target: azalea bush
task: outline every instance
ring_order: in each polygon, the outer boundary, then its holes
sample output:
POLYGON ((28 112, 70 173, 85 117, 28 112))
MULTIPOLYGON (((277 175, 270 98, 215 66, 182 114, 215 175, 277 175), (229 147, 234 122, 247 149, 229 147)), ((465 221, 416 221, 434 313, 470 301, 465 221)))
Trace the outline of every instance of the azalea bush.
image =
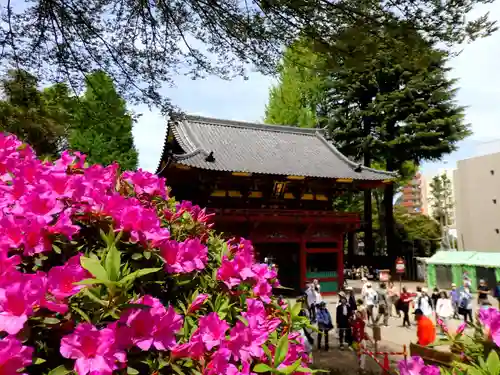
POLYGON ((309 373, 310 358, 306 353, 299 331, 308 321, 299 315, 300 305, 288 306, 272 297, 272 288, 279 286, 276 270, 256 262, 251 242, 243 239, 225 240, 212 230, 211 217, 205 210, 188 202, 175 202, 168 194, 164 179, 143 171, 120 173, 119 166, 87 165, 83 154, 66 152, 55 162, 40 161, 30 147, 9 134, 0 137, 0 374, 92 374, 226 374, 231 375, 259 373, 309 373))
POLYGON ((438 346, 449 345, 450 350, 454 352, 457 356, 457 360, 448 368, 434 366, 425 364, 423 359, 419 357, 413 357, 407 360, 400 361, 398 365, 400 375, 416 375, 420 374, 431 375, 500 375, 500 311, 495 308, 481 308, 477 315, 477 323, 473 325, 473 335, 466 334, 465 330, 467 323, 461 323, 454 332, 450 330, 442 320, 438 320, 438 325, 445 334, 446 338, 438 341, 434 346, 438 346))

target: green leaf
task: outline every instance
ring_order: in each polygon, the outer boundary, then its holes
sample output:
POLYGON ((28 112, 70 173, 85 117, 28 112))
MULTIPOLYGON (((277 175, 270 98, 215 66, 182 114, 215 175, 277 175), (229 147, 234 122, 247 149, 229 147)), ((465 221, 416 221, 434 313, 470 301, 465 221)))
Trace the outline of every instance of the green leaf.
POLYGON ((86 322, 91 323, 91 321, 89 317, 84 311, 79 308, 75 306, 71 306, 71 308, 79 314, 86 322))
POLYGON ((108 305, 108 303, 97 296, 91 291, 88 289, 86 288, 82 290, 82 292, 83 294, 93 301, 103 306, 107 307, 108 305))
POLYGON ((131 367, 127 367, 127 374, 130 375, 134 375, 139 374, 139 371, 131 367))
POLYGON ((489 354, 487 360, 487 367, 489 371, 489 374, 494 375, 499 375, 500 371, 500 360, 498 355, 496 351, 492 350, 489 354))
POLYGON ((120 280, 120 284, 124 285, 128 283, 132 282, 136 279, 149 274, 157 272, 161 270, 161 268, 147 268, 145 269, 141 269, 130 274, 120 280))
POLYGON ((289 346, 289 342, 288 335, 284 335, 279 339, 278 344, 276 348, 274 360, 274 366, 277 367, 283 362, 285 358, 288 351, 289 346))
POLYGON ((43 319, 42 322, 46 324, 52 325, 60 323, 60 320, 56 318, 51 317, 47 317, 43 319))
POLYGON ((298 316, 302 308, 302 304, 297 302, 296 302, 291 309, 291 313, 292 317, 294 317, 298 316))
POLYGON ((60 254, 62 253, 62 251, 57 245, 53 244, 52 246, 55 253, 60 254))
POLYGON ((263 345, 262 348, 264 351, 269 361, 272 361, 272 356, 271 352, 268 347, 267 345, 263 345))
POLYGON ((149 251, 144 251, 143 254, 144 258, 148 260, 151 258, 151 254, 153 254, 149 251))
POLYGON ((302 360, 303 359, 298 359, 296 362, 291 365, 287 366, 286 367, 279 370, 280 373, 286 375, 288 375, 294 373, 300 367, 302 360))
POLYGON ((81 257, 81 263, 82 267, 88 271, 96 278, 102 280, 108 280, 108 275, 105 269, 104 268, 97 259, 94 259, 85 257, 81 257))
POLYGON ((72 370, 68 370, 64 365, 61 365, 56 368, 51 370, 48 374, 49 375, 64 375, 68 374, 72 372, 72 370))
POLYGON ((43 363, 47 361, 46 360, 42 358, 37 357, 37 359, 36 357, 33 361, 33 365, 38 365, 43 363))
POLYGON ((136 253, 132 254, 131 258, 134 260, 139 260, 143 258, 143 254, 139 253, 136 253))
POLYGON ((258 364, 254 366, 252 371, 256 373, 263 373, 272 372, 273 370, 271 367, 265 364, 261 363, 258 364))
POLYGON ((93 279, 85 279, 74 283, 76 285, 97 285, 102 284, 110 286, 115 286, 118 284, 115 282, 107 280, 93 279))
POLYGON ((114 281, 118 281, 120 277, 121 255, 121 253, 113 243, 109 249, 105 261, 105 267, 109 280, 114 281))
POLYGON ((178 374, 179 375, 185 375, 181 368, 176 365, 171 363, 170 366, 174 372, 178 374))

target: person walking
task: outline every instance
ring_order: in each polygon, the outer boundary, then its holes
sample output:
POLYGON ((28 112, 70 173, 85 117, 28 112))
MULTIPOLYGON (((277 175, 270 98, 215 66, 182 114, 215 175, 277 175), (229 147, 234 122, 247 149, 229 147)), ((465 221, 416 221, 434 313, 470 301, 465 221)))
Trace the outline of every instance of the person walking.
POLYGON ((344 347, 344 343, 348 344, 351 342, 351 338, 350 329, 349 320, 352 316, 352 311, 353 311, 349 305, 345 296, 341 296, 340 301, 337 307, 336 312, 336 321, 339 337, 339 346, 342 351, 344 347))
POLYGON ((313 284, 311 283, 307 289, 306 292, 307 305, 309 312, 309 316, 311 323, 315 323, 316 321, 316 295, 313 284))
POLYGON ((431 296, 432 305, 432 309, 435 311, 436 311, 437 303, 441 295, 441 294, 438 288, 436 287, 435 287, 431 296))
POLYGON ((451 286, 451 290, 450 295, 453 308, 453 319, 459 319, 459 310, 460 296, 460 292, 457 288, 456 284, 452 283, 451 286))
POLYGON ((389 282, 388 289, 388 297, 389 307, 388 305, 389 314, 392 318, 393 314, 393 307, 396 311, 396 313, 399 318, 401 315, 399 309, 398 311, 397 302, 399 299, 399 295, 396 287, 393 282, 389 282))
POLYGON ((430 297, 427 292, 427 288, 421 288, 420 291, 420 295, 416 300, 415 309, 420 309, 427 318, 432 317, 433 311, 432 305, 432 301, 430 297))
POLYGON ((368 286, 369 283, 367 278, 366 277, 362 277, 361 281, 362 281, 361 296, 364 300, 364 298, 367 292, 368 286))
POLYGON ((369 283, 366 284, 367 288, 364 298, 364 303, 366 307, 367 319, 368 323, 370 323, 375 324, 374 311, 377 304, 377 300, 378 296, 377 292, 373 289, 371 283, 367 282, 369 283))
POLYGON ((431 319, 424 315, 424 312, 420 309, 416 309, 414 313, 415 314, 415 318, 417 322, 417 337, 418 339, 417 344, 423 346, 427 346, 433 343, 436 339, 436 332, 435 327, 431 319))
POLYGON ((325 344, 324 348, 327 352, 329 349, 329 331, 333 329, 333 325, 332 321, 331 316, 326 306, 326 303, 322 301, 317 306, 318 335, 318 350, 321 350, 322 337, 324 337, 325 344))
POLYGON ((481 307, 486 305, 490 305, 488 297, 490 291, 488 286, 484 279, 481 279, 479 283, 478 292, 478 306, 481 307))
POLYGON ((377 301, 378 299, 378 312, 376 320, 377 325, 381 317, 383 317, 383 325, 387 327, 388 326, 389 316, 389 308, 390 304, 389 299, 387 292, 387 286, 385 283, 381 283, 379 287, 377 301))
POLYGON ((407 291, 406 287, 402 287, 402 292, 400 298, 400 303, 399 303, 401 311, 403 312, 403 321, 402 326, 410 328, 411 326, 409 315, 410 304, 412 301, 412 295, 407 291))
POLYGON ((436 317, 438 322, 441 321, 441 334, 445 335, 442 326, 445 325, 446 327, 446 324, 450 318, 453 318, 454 310, 452 302, 445 291, 442 291, 439 298, 436 303, 436 317))
POLYGON ((463 286, 460 292, 459 314, 463 316, 464 322, 468 322, 473 323, 472 313, 473 307, 473 297, 469 285, 469 283, 465 281, 463 286))

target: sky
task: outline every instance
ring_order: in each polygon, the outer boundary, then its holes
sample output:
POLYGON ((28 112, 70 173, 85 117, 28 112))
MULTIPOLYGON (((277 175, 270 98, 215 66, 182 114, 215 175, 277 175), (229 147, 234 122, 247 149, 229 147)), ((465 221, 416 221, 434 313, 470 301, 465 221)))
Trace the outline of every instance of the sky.
MULTIPOLYGON (((500 78, 498 61, 500 57, 500 30, 493 35, 463 46, 461 54, 453 59, 450 64, 451 69, 450 76, 458 79, 457 87, 459 88, 457 99, 459 104, 466 107, 466 121, 470 124, 474 135, 460 143, 458 151, 444 157, 441 162, 422 164, 423 174, 432 175, 440 168, 454 168, 457 161, 494 150, 500 151, 500 128, 499 124, 500 114, 500 78)), ((246 81, 241 76, 228 82, 212 76, 202 80, 194 80, 180 75, 175 81, 175 86, 163 88, 162 93, 187 114, 198 115, 223 119, 256 122, 262 122, 270 86, 274 83, 274 78, 251 72, 246 81)), ((165 119, 156 111, 140 106, 130 108, 135 112, 143 115, 134 127, 134 140, 139 152, 139 163, 141 168, 154 172, 160 160, 166 127, 165 119)), ((474 14, 489 11, 492 19, 500 21, 500 1, 475 8, 474 14)))

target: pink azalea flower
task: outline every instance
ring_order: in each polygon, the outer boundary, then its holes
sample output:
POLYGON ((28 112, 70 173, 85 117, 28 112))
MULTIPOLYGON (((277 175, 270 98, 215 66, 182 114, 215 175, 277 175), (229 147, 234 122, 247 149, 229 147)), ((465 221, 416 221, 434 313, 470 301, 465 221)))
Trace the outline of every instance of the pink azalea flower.
POLYGON ((225 374, 230 366, 229 362, 231 355, 231 351, 225 347, 220 347, 211 357, 211 361, 207 365, 203 374, 206 375, 216 375, 225 374))
POLYGON ((199 294, 194 300, 191 304, 188 309, 188 313, 192 313, 198 311, 204 303, 205 303, 209 296, 206 294, 199 294))
POLYGON ((171 305, 166 309, 161 302, 157 299, 148 295, 146 295, 133 302, 134 303, 152 307, 147 309, 128 309, 121 316, 120 320, 127 328, 131 337, 133 344, 143 350, 149 350, 152 346, 158 350, 167 350, 173 348, 176 344, 176 340, 175 336, 182 326, 183 322, 181 316, 177 314, 171 305))
POLYGON ((114 329, 106 328, 99 330, 94 326, 89 323, 81 323, 75 329, 73 333, 62 338, 60 348, 60 352, 63 357, 76 360, 74 369, 78 375, 94 374, 107 375, 111 375, 113 371, 122 367, 119 363, 126 363, 126 354, 117 347, 115 333, 114 329))
POLYGON ((398 366, 400 375, 439 375, 440 371, 438 367, 434 366, 426 366, 422 358, 417 356, 414 356, 407 360, 399 361, 398 366))
POLYGON ((56 195, 49 191, 42 191, 33 191, 24 196, 16 203, 16 207, 11 212, 17 215, 35 216, 41 219, 44 223, 49 223, 53 220, 53 216, 60 213, 64 209, 64 205, 60 201, 56 199, 56 195))
POLYGON ((17 255, 9 257, 7 252, 0 250, 0 286, 2 285, 2 281, 7 282, 9 278, 8 275, 9 273, 16 272, 16 268, 21 262, 21 258, 17 255))
POLYGON ((13 248, 17 248, 21 246, 23 239, 22 228, 24 227, 25 221, 24 219, 17 218, 12 215, 8 215, 1 218, 0 223, 0 249, 4 249, 7 250, 13 248))
POLYGON ((58 300, 61 300, 76 294, 81 290, 87 286, 83 285, 74 284, 85 279, 92 278, 91 274, 81 266, 80 261, 82 254, 79 254, 72 257, 62 266, 52 267, 48 273, 47 282, 48 292, 58 300))
POLYGON ((266 280, 262 281, 258 281, 254 288, 253 289, 254 294, 262 299, 263 302, 270 303, 271 301, 272 292, 272 288, 271 286, 266 280))
POLYGON ((138 170, 134 172, 127 171, 122 174, 122 178, 126 181, 132 184, 137 195, 147 194, 148 195, 153 196, 157 195, 163 198, 167 198, 167 192, 166 188, 165 179, 161 178, 156 175, 138 168, 138 170))
POLYGON ((8 280, 2 280, 2 285, 0 288, 0 330, 12 335, 16 334, 21 330, 36 306, 39 306, 44 298, 46 287, 46 281, 45 277, 42 273, 32 274, 8 273, 8 280))
MULTIPOLYGON (((3 375, 20 375, 20 369, 21 370, 32 363, 33 348, 27 346, 23 346, 19 340, 12 336, 8 336, 0 340, 0 373, 3 375)), ((22 375, 27 375, 23 371, 22 375)))
POLYGON ((251 361, 252 358, 261 358, 264 354, 262 346, 266 341, 268 337, 268 333, 264 330, 252 325, 247 326, 240 321, 239 320, 230 332, 230 338, 228 342, 228 347, 231 351, 232 355, 235 360, 247 361, 251 361))
POLYGON ((229 327, 225 320, 220 319, 217 313, 213 312, 199 319, 199 334, 207 350, 211 350, 215 347, 219 346, 225 340, 225 336, 227 331, 229 327))
POLYGON ((169 241, 163 241, 160 245, 160 251, 162 256, 166 262, 165 266, 167 271, 171 273, 189 273, 198 270, 203 270, 208 259, 208 250, 206 246, 202 244, 199 238, 185 240, 184 242, 179 242, 171 240, 169 241))
POLYGON ((24 247, 24 255, 28 256, 49 251, 52 248, 49 239, 47 238, 46 225, 40 217, 33 217, 26 224, 24 228, 24 237, 23 241, 24 247))
POLYGON ((58 218, 55 224, 47 229, 49 232, 55 234, 62 234, 71 240, 75 234, 79 232, 80 228, 79 226, 72 223, 70 210, 65 210, 59 214, 58 218))
POLYGON ((174 219, 182 216, 185 212, 189 213, 193 221, 196 222, 205 224, 209 227, 213 226, 210 222, 215 214, 207 214, 206 209, 202 209, 199 205, 193 205, 193 203, 189 201, 183 201, 176 204, 176 211, 177 211, 173 217, 174 219))

